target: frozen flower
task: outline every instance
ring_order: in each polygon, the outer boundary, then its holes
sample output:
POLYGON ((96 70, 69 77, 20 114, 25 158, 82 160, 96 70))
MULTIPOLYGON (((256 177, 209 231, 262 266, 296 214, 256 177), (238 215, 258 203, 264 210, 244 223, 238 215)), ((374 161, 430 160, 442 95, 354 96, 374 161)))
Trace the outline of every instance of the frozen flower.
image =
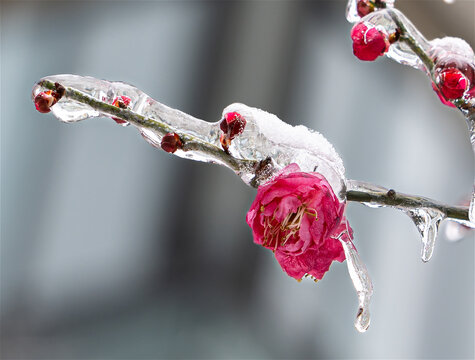
POLYGON ((430 51, 430 55, 434 63, 433 77, 434 81, 432 85, 443 104, 454 107, 450 100, 455 100, 465 96, 471 97, 475 97, 475 61, 473 52, 469 45, 464 41, 456 38, 447 37, 442 39, 436 39, 431 42, 432 48, 430 51))
POLYGON ((455 68, 448 68, 450 69, 445 69, 439 72, 436 80, 439 86, 440 91, 445 98, 451 100, 457 99, 463 96, 468 86, 468 81, 464 74, 459 70, 455 68))
POLYGON ((341 262, 346 258, 341 244, 338 238, 342 236, 352 236, 351 231, 343 215, 345 204, 339 201, 328 182, 321 174, 301 172, 297 165, 291 164, 298 171, 290 173, 284 171, 269 182, 259 187, 256 197, 247 215, 246 220, 253 232, 254 242, 274 251, 277 260, 285 272, 290 276, 298 280, 307 275, 311 275, 317 280, 322 278, 334 260, 341 262))
POLYGON ((359 59, 365 61, 373 61, 378 57, 383 55, 388 51, 390 44, 387 34, 370 25, 360 22, 354 26, 351 32, 351 37, 353 41, 353 54, 359 59))

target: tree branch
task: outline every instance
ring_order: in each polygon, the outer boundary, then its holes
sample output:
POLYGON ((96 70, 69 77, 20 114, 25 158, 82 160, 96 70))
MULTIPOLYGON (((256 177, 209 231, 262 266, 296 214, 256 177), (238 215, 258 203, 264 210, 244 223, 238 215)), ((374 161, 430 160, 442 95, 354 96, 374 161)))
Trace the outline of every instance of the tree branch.
MULTIPOLYGON (((99 100, 70 87, 66 87, 62 98, 68 98, 80 103, 86 104, 103 115, 121 119, 140 127, 152 129, 162 135, 175 132, 180 136, 184 145, 182 151, 196 151, 213 157, 227 165, 237 173, 245 170, 254 169, 256 180, 260 176, 259 172, 270 162, 269 158, 259 161, 236 158, 222 149, 186 133, 183 129, 176 129, 159 120, 145 117, 128 109, 123 109, 99 100)), ((469 221, 468 207, 457 207, 443 204, 427 198, 411 195, 397 193, 393 190, 389 190, 375 186, 357 186, 352 189, 350 185, 345 195, 348 201, 384 206, 391 206, 401 208, 434 208, 440 210, 449 218, 457 220, 469 221)), ((42 80, 39 85, 47 89, 56 90, 59 84, 46 80, 42 80)), ((364 184, 349 179, 348 184, 364 184)), ((257 182, 251 182, 251 186, 256 187, 257 182)))

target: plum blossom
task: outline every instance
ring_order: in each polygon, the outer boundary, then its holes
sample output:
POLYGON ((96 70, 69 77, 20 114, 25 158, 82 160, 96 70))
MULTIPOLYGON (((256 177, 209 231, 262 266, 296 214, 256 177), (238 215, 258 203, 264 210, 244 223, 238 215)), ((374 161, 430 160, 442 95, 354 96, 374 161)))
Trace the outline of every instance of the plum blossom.
POLYGON ((277 260, 285 272, 290 276, 298 280, 307 275, 313 276, 316 280, 321 279, 328 270, 334 260, 341 262, 346 259, 343 248, 339 240, 343 235, 352 239, 352 232, 344 216, 345 203, 340 201, 323 175, 314 172, 310 173, 300 172, 300 168, 296 164, 292 164, 269 182, 259 187, 256 197, 247 215, 246 220, 253 232, 254 242, 273 251, 277 260), (285 170, 290 167, 298 171, 289 173, 285 170))

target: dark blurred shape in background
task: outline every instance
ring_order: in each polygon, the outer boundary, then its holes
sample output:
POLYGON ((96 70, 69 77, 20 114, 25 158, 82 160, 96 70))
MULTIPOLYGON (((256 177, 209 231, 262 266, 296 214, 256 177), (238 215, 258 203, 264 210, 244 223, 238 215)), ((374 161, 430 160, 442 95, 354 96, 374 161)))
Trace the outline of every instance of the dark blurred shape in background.
MULTIPOLYGON (((293 125, 303 124, 322 132, 343 156, 349 178, 368 181, 455 204, 472 189, 474 162, 462 114, 441 105, 424 74, 385 59, 366 64, 353 58, 344 1, 169 1, 2 1, 1 6, 1 214, 1 359, 301 358, 474 358, 474 242, 470 239, 454 244, 440 236, 432 262, 421 264, 418 233, 408 218, 392 210, 374 210, 352 203, 347 211, 359 249, 374 280, 373 322, 367 334, 359 335, 353 327, 357 301, 344 264, 335 264, 322 281, 298 283, 284 274, 270 253, 254 244, 244 218, 255 193, 225 168, 178 159, 149 146, 132 128, 122 128, 110 119, 92 120, 74 125, 60 124, 53 116, 37 113, 29 96, 33 83, 45 75, 69 73, 130 82, 161 102, 212 122, 219 120, 223 107, 237 101, 272 112, 293 125)), ((435 1, 400 1, 396 3, 427 37, 460 36, 475 46, 475 2, 458 0, 452 5, 435 1)))

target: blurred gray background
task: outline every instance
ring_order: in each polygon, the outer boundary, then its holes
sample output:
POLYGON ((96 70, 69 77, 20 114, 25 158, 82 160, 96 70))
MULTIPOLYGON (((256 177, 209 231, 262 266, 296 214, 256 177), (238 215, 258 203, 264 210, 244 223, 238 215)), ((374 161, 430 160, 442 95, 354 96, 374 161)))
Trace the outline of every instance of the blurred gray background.
MULTIPOLYGON (((149 146, 133 128, 122 128, 109 119, 95 119, 68 126, 35 111, 30 95, 34 82, 47 74, 72 73, 131 83, 163 103, 209 121, 217 121, 224 106, 237 101, 268 110, 291 124, 303 124, 322 132, 343 156, 349 177, 452 203, 467 197, 473 185, 474 161, 463 116, 458 111, 442 106, 423 73, 382 58, 371 64, 358 61, 352 54, 349 23, 344 18, 344 1, 1 1, 1 359, 13 359, 312 358, 474 358, 474 238, 452 244, 440 235, 432 261, 421 263, 419 234, 407 216, 390 209, 370 209, 355 203, 348 205, 348 217, 355 232, 355 242, 372 276, 375 288, 369 332, 359 335, 352 326, 358 303, 344 264, 335 263, 322 281, 298 283, 284 274, 270 252, 255 245, 244 217, 256 193, 225 168, 176 158, 149 146)), ((429 39, 448 35, 462 37, 475 46, 475 2, 458 0, 452 5, 435 1, 397 1, 398 5, 429 39)))

